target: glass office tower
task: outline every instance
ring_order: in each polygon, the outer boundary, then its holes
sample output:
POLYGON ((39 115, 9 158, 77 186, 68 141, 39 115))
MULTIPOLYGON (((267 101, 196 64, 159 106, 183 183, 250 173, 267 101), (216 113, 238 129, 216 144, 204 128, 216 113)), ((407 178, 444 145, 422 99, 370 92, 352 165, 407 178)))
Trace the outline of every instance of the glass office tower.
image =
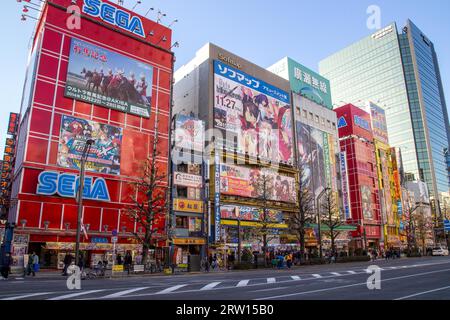
POLYGON ((433 44, 409 19, 405 27, 399 31, 394 23, 334 54, 321 61, 319 65, 320 73, 331 81, 333 100, 338 106, 350 103, 361 105, 368 100, 374 101, 386 110, 389 139, 393 146, 401 148, 406 179, 411 181, 419 179, 426 182, 432 198, 449 192, 449 181, 445 155, 445 151, 449 146, 449 123, 437 59, 433 44))

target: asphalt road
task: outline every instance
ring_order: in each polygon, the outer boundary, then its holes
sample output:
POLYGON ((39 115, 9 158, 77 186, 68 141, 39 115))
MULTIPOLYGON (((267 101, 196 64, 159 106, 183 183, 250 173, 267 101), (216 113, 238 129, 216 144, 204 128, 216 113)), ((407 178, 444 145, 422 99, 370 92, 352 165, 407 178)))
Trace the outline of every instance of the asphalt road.
POLYGON ((388 261, 382 260, 371 262, 300 267, 290 270, 256 270, 201 274, 191 274, 168 276, 135 277, 112 279, 85 280, 81 282, 82 290, 67 290, 66 279, 11 278, 7 281, 0 281, 0 300, 162 300, 322 300, 414 300, 450 300, 450 257, 428 257, 426 258, 406 258, 388 261), (381 268, 379 281, 380 289, 369 290, 367 286, 368 277, 374 274, 367 268, 372 265, 376 265, 381 268))

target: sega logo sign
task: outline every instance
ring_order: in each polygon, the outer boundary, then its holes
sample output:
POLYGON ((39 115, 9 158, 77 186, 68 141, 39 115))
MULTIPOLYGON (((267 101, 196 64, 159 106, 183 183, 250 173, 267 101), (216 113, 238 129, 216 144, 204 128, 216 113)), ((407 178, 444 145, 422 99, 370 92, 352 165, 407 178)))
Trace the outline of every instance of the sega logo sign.
POLYGON ((145 38, 145 34, 142 21, 138 16, 132 16, 127 12, 107 3, 100 0, 85 0, 83 5, 82 12, 94 17, 100 17, 104 21, 141 37, 145 38))
MULTIPOLYGON (((61 173, 50 171, 45 171, 40 173, 38 179, 37 194, 51 196, 56 194, 62 197, 75 198, 79 185, 79 178, 77 175, 68 173, 61 173)), ((103 201, 110 201, 110 197, 106 182, 103 178, 96 178, 94 182, 93 177, 85 177, 84 182, 83 199, 103 201)))
POLYGON ((356 125, 368 131, 370 131, 370 126, 368 121, 362 118, 357 115, 354 116, 354 121, 355 125, 356 125))

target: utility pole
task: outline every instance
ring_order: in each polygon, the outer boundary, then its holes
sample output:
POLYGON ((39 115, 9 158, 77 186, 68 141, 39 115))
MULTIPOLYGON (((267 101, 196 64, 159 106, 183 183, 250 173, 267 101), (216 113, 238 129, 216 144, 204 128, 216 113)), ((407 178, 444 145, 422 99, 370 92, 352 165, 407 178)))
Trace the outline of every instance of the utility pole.
POLYGON ((81 158, 80 169, 80 173, 78 191, 78 206, 77 225, 76 240, 75 259, 75 263, 78 267, 79 262, 79 258, 80 236, 81 224, 82 210, 83 206, 82 205, 84 185, 85 167, 86 160, 90 150, 91 146, 95 141, 91 139, 86 141, 81 158))

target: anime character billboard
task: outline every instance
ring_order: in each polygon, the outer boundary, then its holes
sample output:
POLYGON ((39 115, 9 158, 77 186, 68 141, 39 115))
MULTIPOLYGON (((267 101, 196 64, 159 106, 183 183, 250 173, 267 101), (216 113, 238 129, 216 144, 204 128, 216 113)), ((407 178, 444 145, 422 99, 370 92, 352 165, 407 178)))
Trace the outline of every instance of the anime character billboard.
POLYGON ((74 117, 63 115, 62 119, 58 152, 57 159, 57 164, 62 167, 74 169, 79 169, 82 155, 86 141, 91 139, 96 142, 91 146, 86 163, 86 170, 92 172, 120 175, 121 146, 122 144, 122 129, 117 127, 74 117))
POLYGON ((150 116, 153 74, 153 67, 139 61, 91 44, 78 39, 72 38, 70 51, 69 62, 65 91, 65 96, 71 98, 147 118, 151 117, 150 116))
POLYGON ((220 189, 222 194, 233 195, 251 198, 262 198, 264 190, 262 177, 266 176, 266 196, 268 200, 284 202, 295 203, 295 179, 291 177, 281 175, 274 171, 269 169, 249 168, 245 167, 221 164, 220 173, 220 189))
POLYGON ((181 148, 188 150, 192 150, 202 152, 204 145, 204 121, 200 120, 190 117, 183 115, 177 115, 175 123, 175 146, 181 148))
POLYGON ((293 141, 292 118, 289 94, 275 87, 227 65, 219 61, 214 61, 214 127, 224 131, 225 141, 225 148, 233 151, 236 150, 240 153, 259 158, 274 163, 293 164, 293 141))
POLYGON ((316 197, 330 184, 329 181, 332 174, 330 162, 330 152, 325 152, 325 144, 328 138, 328 134, 310 126, 297 121, 296 123, 298 140, 297 141, 298 145, 299 161, 303 168, 304 173, 302 178, 306 186, 312 185, 316 197))
POLYGON ((370 187, 368 186, 363 185, 362 187, 361 185, 361 197, 362 211, 364 219, 371 220, 375 217, 373 217, 372 206, 372 195, 370 187))

